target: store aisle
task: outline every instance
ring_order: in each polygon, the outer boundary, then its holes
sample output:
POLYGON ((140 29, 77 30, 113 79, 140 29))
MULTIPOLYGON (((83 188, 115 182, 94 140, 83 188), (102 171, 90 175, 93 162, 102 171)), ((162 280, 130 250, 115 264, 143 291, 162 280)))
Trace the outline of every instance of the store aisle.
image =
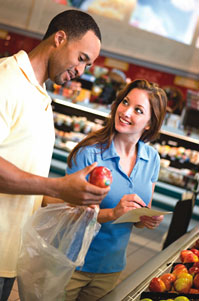
MULTIPOLYGON (((163 221, 158 228, 154 230, 144 229, 139 229, 134 227, 130 240, 129 245, 127 251, 127 264, 125 269, 122 273, 119 282, 126 278, 130 274, 136 270, 151 258, 161 251, 162 247, 163 241, 168 230, 169 225, 172 215, 166 215, 163 221)), ((8 301, 20 301, 18 294, 17 282, 15 282, 11 295, 8 301)), ((195 227, 199 222, 195 220, 191 220, 189 227, 189 231, 190 230, 195 227)), ((158 209, 157 207, 153 209, 158 209)))

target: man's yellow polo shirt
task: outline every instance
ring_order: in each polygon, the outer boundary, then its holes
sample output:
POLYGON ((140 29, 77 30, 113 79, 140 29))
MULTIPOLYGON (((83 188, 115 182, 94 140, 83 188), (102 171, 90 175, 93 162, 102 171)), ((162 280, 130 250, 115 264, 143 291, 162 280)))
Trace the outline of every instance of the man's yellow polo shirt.
MULTIPOLYGON (((51 100, 44 87, 39 86, 27 54, 23 50, 11 57, 0 59, 0 156, 16 165, 21 169, 34 174, 42 176, 48 176, 53 148, 54 142, 54 130, 53 117, 51 105, 51 100)), ((41 205, 42 196, 11 195, 5 194, 0 194, 0 277, 12 277, 16 276, 16 267, 19 248, 21 229, 29 216, 32 214, 35 208, 41 205)))

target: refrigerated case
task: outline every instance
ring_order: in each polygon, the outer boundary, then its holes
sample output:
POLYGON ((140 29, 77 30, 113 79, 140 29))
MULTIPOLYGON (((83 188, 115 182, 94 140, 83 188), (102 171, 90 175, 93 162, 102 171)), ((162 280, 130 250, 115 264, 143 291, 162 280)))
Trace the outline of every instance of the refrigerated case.
MULTIPOLYGON (((99 300, 104 301, 139 301, 143 293, 148 291, 148 287, 150 282, 153 277, 157 277, 161 275, 170 271, 174 263, 179 262, 180 250, 187 249, 192 247, 197 239, 199 239, 199 228, 196 227, 184 235, 164 250, 157 255, 156 255, 132 274, 125 279, 117 285, 115 289, 104 297, 99 300)), ((194 299, 199 301, 199 299, 194 299)))

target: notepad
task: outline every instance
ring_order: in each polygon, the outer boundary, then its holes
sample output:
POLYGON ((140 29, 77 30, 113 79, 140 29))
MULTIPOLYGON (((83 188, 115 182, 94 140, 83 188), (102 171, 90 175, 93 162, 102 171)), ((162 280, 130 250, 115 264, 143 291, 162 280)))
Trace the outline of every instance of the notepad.
POLYGON ((147 208, 136 208, 138 209, 133 209, 127 212, 121 216, 113 222, 114 224, 117 223, 134 222, 139 222, 140 220, 140 216, 156 216, 170 214, 173 212, 169 211, 160 211, 147 208))

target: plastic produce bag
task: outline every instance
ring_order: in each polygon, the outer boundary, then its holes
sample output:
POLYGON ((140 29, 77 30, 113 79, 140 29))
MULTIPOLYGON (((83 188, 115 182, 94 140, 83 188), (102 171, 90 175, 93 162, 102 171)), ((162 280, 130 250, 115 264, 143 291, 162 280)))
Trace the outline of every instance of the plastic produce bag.
POLYGON ((17 269, 18 275, 17 279, 21 301, 57 301, 64 300, 64 288, 69 281, 74 270, 78 266, 83 265, 86 254, 92 240, 99 230, 101 225, 97 221, 97 216, 98 210, 91 208, 82 206, 72 207, 65 203, 49 205, 36 211, 26 224, 22 232, 22 240, 17 269))

